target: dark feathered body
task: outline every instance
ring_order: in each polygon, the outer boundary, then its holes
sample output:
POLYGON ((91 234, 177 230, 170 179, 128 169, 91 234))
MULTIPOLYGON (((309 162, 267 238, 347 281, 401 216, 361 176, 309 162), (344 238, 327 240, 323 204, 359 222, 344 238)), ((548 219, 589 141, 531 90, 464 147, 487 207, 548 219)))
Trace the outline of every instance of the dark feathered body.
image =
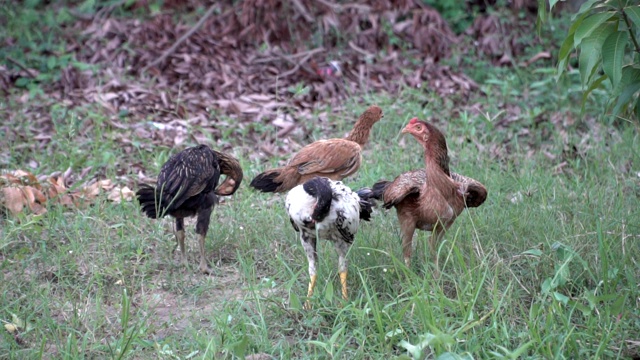
POLYGON ((370 189, 366 188, 354 192, 340 181, 336 181, 323 177, 316 177, 300 185, 294 187, 287 195, 285 203, 293 228, 300 233, 300 239, 308 258, 311 281, 308 295, 311 296, 316 277, 316 265, 317 257, 316 246, 317 238, 322 238, 332 241, 335 245, 339 255, 339 268, 343 289, 343 297, 347 295, 346 288, 347 264, 346 255, 358 229, 360 220, 370 220, 373 206, 372 193, 370 189))
POLYGON ((136 194, 143 212, 150 218, 158 218, 170 215, 176 219, 176 231, 177 243, 180 245, 184 262, 184 218, 197 215, 196 233, 201 237, 201 270, 206 271, 208 267, 204 261, 204 240, 209 226, 210 216, 214 206, 218 200, 218 195, 231 195, 237 190, 243 178, 243 174, 238 161, 229 155, 211 149, 205 145, 201 145, 194 147, 188 148, 172 156, 162 167, 155 186, 142 184, 136 194), (218 186, 221 173, 227 176, 224 182, 218 186))

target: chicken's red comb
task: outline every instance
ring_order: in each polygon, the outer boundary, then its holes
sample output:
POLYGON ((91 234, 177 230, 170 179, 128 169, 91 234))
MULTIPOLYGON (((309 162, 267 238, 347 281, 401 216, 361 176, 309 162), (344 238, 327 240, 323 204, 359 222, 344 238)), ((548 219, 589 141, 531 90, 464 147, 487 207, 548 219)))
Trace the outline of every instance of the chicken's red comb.
POLYGON ((410 124, 414 124, 418 122, 419 121, 417 117, 415 117, 411 119, 409 123, 410 124))

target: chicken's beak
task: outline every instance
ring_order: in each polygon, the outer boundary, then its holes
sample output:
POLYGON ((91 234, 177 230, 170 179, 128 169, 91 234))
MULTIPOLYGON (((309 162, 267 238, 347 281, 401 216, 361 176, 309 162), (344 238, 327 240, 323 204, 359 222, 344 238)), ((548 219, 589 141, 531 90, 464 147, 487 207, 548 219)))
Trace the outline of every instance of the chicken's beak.
POLYGON ((409 125, 408 125, 404 127, 401 131, 402 134, 408 133, 410 132, 409 125))

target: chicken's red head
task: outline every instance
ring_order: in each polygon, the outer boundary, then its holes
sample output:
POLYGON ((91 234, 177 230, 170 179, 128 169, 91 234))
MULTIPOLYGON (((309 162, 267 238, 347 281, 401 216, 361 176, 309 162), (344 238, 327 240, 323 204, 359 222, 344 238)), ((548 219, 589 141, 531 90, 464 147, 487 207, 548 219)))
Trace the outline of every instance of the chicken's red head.
POLYGON ((431 124, 420 120, 414 117, 409 122, 403 129, 401 133, 408 133, 414 136, 425 147, 430 145, 438 149, 447 149, 446 142, 443 134, 438 128, 431 124))
POLYGON ((428 124, 422 121, 418 120, 418 118, 414 116, 409 122, 402 130, 402 133, 408 133, 414 136, 420 141, 427 141, 429 133, 428 128, 428 124))

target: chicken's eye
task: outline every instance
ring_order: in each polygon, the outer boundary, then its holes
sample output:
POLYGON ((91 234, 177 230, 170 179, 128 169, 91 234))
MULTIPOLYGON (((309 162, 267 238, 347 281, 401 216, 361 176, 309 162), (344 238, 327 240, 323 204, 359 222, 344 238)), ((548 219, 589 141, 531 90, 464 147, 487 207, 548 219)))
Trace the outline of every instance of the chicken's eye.
POLYGON ((422 132, 422 127, 423 126, 420 125, 416 126, 416 131, 420 132, 421 130, 422 132))

